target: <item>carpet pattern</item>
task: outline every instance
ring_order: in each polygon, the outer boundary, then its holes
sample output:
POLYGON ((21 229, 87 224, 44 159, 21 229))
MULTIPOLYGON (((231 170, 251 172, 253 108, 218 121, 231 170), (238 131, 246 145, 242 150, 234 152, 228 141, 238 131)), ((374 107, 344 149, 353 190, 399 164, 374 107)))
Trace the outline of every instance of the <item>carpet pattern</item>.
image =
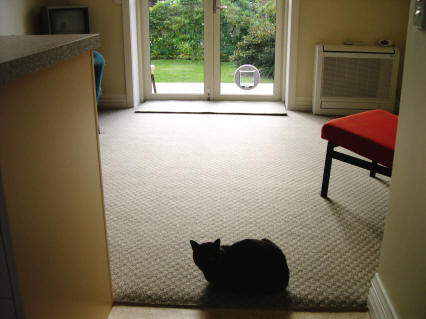
POLYGON ((328 201, 319 196, 326 145, 320 137, 320 127, 328 118, 304 113, 290 112, 288 117, 217 115, 135 114, 130 110, 100 112, 101 133, 100 137, 108 238, 114 301, 152 305, 248 307, 282 307, 301 310, 365 310, 370 281, 377 270, 389 190, 389 179, 384 177, 370 178, 368 171, 333 160, 328 201), (285 252, 290 270, 290 280, 287 293, 258 297, 242 297, 210 288, 193 261, 189 240, 210 241, 221 238, 222 244, 229 244, 245 238, 266 238, 275 242, 285 252))

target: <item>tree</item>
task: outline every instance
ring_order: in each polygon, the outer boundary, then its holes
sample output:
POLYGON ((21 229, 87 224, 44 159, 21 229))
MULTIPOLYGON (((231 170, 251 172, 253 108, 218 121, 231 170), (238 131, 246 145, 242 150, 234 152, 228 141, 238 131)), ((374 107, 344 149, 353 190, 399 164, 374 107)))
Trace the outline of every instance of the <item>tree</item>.
POLYGON ((150 31, 151 57, 157 59, 201 59, 203 56, 203 29, 204 25, 203 0, 167 0, 165 1, 157 1, 154 6, 150 7, 150 31))
POLYGON ((273 78, 274 74, 275 56, 276 13, 276 4, 275 0, 257 0, 252 1, 254 13, 247 33, 237 45, 230 59, 235 65, 251 64, 257 67, 264 78, 273 78))
MULTIPOLYGON (((222 5, 226 5, 227 9, 220 11, 221 23, 220 27, 221 35, 220 45, 221 49, 220 61, 231 61, 237 66, 244 64, 253 64, 260 70, 263 77, 272 77, 274 66, 275 40, 276 0, 222 0, 222 5)), ((204 19, 203 0, 152 0, 150 9, 150 29, 151 59, 185 59, 198 60, 204 57, 203 47, 204 19)))
POLYGON ((242 41, 244 36, 248 34, 249 27, 253 16, 254 15, 252 1, 246 0, 223 0, 222 4, 227 6, 227 9, 221 11, 221 23, 220 27, 221 35, 220 39, 221 53, 221 61, 228 62, 230 57, 234 52, 238 43, 242 41))

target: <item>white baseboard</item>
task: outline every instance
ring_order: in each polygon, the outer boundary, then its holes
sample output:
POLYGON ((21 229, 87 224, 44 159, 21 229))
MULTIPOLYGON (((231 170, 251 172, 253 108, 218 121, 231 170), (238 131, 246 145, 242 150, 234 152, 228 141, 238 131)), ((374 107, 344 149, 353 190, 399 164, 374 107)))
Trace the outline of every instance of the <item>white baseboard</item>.
POLYGON ((99 101, 98 103, 100 108, 124 108, 129 107, 127 103, 126 95, 103 95, 103 94, 99 97, 99 101))
POLYGON ((368 297, 368 304, 369 314, 371 319, 399 319, 393 307, 377 272, 372 280, 372 281, 368 297))
POLYGON ((312 97, 296 97, 295 102, 295 104, 291 106, 289 106, 289 110, 298 111, 312 111, 312 97))

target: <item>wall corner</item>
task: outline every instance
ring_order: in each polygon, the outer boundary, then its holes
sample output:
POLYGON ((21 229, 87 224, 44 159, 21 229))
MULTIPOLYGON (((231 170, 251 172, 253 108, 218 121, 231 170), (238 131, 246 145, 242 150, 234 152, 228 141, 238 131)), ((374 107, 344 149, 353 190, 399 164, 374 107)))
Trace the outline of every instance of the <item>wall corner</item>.
POLYGON ((381 281, 378 273, 376 273, 372 280, 367 302, 368 304, 369 314, 371 319, 398 319, 398 317, 391 302, 385 289, 381 281))

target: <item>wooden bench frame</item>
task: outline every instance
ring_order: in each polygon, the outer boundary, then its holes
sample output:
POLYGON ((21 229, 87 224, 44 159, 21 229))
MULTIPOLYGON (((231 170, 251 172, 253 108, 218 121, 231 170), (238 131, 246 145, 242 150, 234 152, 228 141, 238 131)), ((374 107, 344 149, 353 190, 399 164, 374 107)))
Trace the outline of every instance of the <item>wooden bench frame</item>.
POLYGON ((376 173, 391 177, 392 173, 392 169, 382 165, 378 164, 374 161, 370 162, 362 159, 338 152, 333 149, 340 145, 338 145, 328 141, 327 150, 324 169, 322 185, 321 192, 321 197, 327 198, 329 183, 332 160, 335 159, 354 165, 358 167, 366 169, 370 171, 370 176, 375 177, 376 173))

